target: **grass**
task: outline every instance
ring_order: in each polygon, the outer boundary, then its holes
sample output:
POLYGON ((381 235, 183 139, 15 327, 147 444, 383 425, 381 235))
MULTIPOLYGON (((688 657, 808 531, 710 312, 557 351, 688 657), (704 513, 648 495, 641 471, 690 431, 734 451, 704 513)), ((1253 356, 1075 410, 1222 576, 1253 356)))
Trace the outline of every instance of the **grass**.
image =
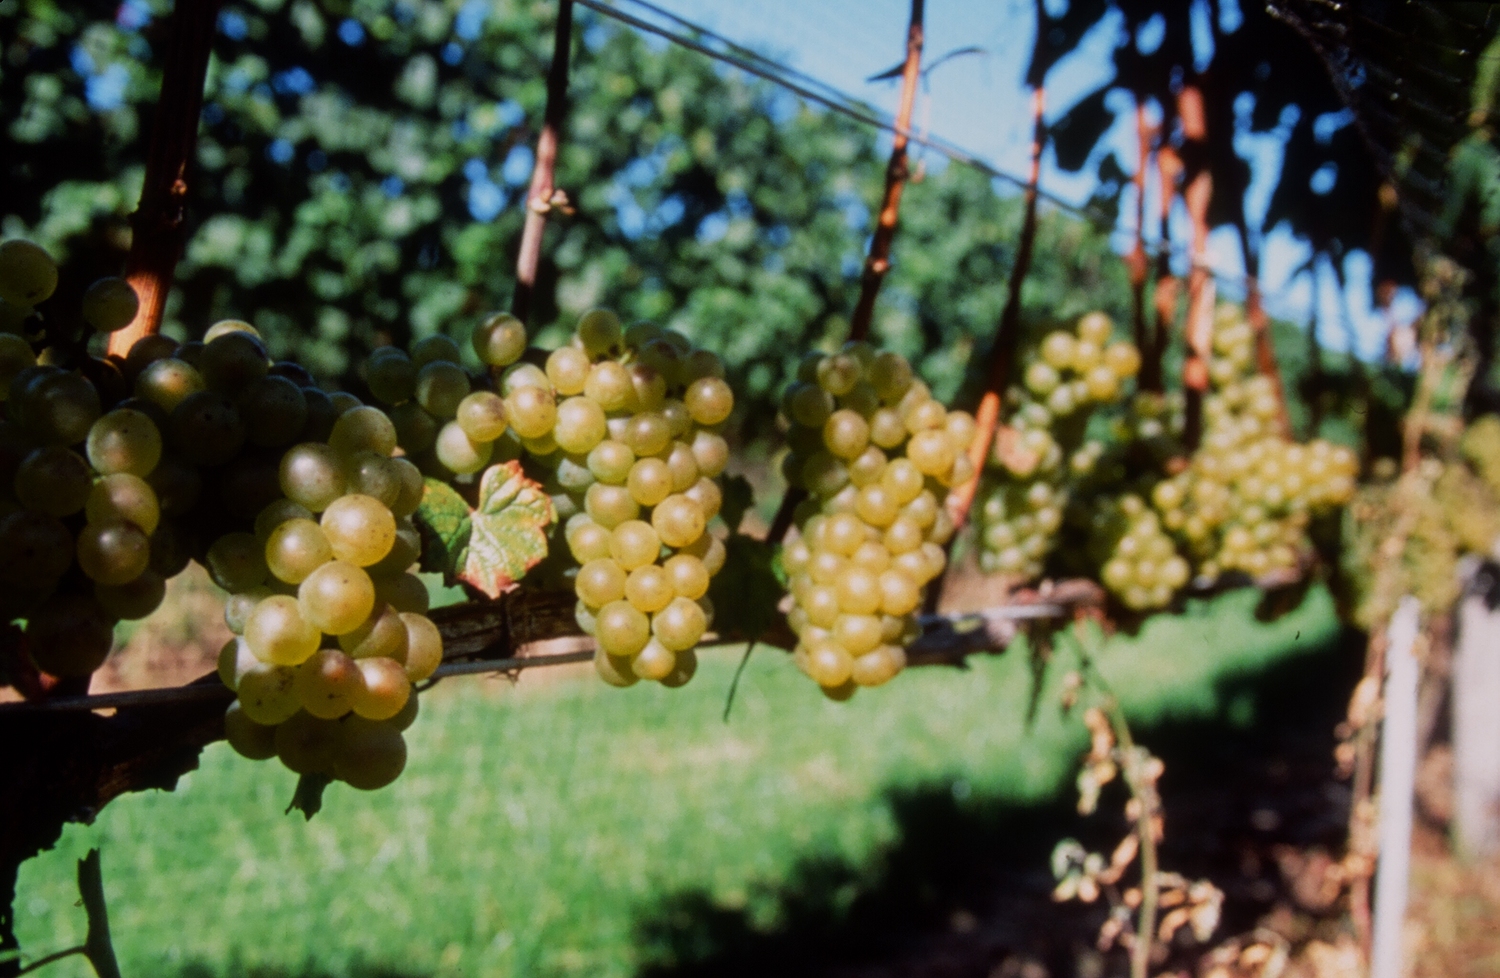
MULTIPOLYGON (((1056 706, 1054 669, 1034 724, 1025 721, 1033 680, 1024 652, 975 659, 971 670, 919 669, 845 704, 827 703, 778 651, 759 650, 744 675, 730 723, 719 720, 738 650, 706 652, 695 682, 676 692, 651 685, 618 692, 586 677, 525 680, 515 689, 499 680, 449 681, 429 695, 410 737, 411 761, 395 787, 370 795, 335 785, 314 821, 283 815, 295 778, 272 763, 252 764, 216 744, 175 793, 144 793, 115 801, 91 826, 71 826, 58 847, 23 866, 16 909, 19 935, 29 959, 81 941, 85 922, 73 885, 73 861, 91 846, 100 846, 113 932, 124 975, 632 975, 652 962, 642 922, 681 893, 703 893, 718 908, 743 914, 759 928, 774 929, 787 912, 779 893, 808 858, 855 867, 852 892, 879 873, 880 856, 899 841, 891 794, 915 785, 945 785, 960 804, 972 794, 1019 804, 1053 798, 1066 787, 1085 736, 1056 706)), ((1269 624, 1254 619, 1255 594, 1232 593, 1150 621, 1138 636, 1115 638, 1100 658, 1103 670, 1138 721, 1219 717, 1249 723, 1251 706, 1222 692, 1228 681, 1329 644, 1337 630, 1328 594, 1315 588, 1296 610, 1269 624)), ((76 957, 45 970, 53 978, 88 975, 76 957)))

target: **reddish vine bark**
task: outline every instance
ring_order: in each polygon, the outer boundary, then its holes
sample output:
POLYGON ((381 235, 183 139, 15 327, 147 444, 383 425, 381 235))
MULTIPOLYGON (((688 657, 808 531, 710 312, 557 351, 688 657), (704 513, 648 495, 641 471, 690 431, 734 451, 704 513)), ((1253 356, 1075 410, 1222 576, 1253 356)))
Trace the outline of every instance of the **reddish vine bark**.
POLYGON ((559 143, 567 108, 570 53, 571 52, 573 0, 558 0, 553 56, 548 75, 543 125, 537 141, 534 168, 527 197, 525 219, 517 259, 515 288, 512 300, 511 313, 524 323, 529 315, 539 266, 542 240, 549 211, 560 202, 555 184, 555 175, 559 143))
POLYGON ((986 388, 975 413, 976 431, 968 453, 975 472, 966 483, 954 489, 948 496, 946 507, 955 527, 963 527, 977 494, 985 462, 999 430, 1003 397, 1011 381, 1020 340, 1021 293, 1033 256, 1037 226, 1037 207, 1041 160, 1046 138, 1044 115, 1045 105, 1045 89, 1039 85, 1032 92, 1033 138, 1022 229, 1016 257, 1008 283, 1007 295, 991 352, 986 388))
POLYGON ((1146 216, 1146 190, 1154 131, 1149 121, 1143 101, 1138 96, 1136 107, 1136 119, 1138 143, 1138 166, 1133 178, 1136 196, 1135 240, 1131 251, 1126 257, 1126 264, 1132 289, 1132 334, 1137 348, 1144 355, 1151 341, 1148 331, 1145 307, 1145 287, 1149 263, 1145 248, 1144 227, 1146 216))
POLYGON ((122 358, 138 339, 159 332, 166 302, 185 243, 187 196, 201 113, 204 83, 221 0, 180 0, 173 12, 167 39, 162 84, 153 122, 141 198, 131 220, 133 235, 124 278, 134 287, 140 302, 136 317, 129 326, 110 335, 108 353, 122 358))
POLYGON ((1187 323, 1185 332, 1186 346, 1183 373, 1185 404, 1184 444, 1189 453, 1196 450, 1201 439, 1203 399, 1209 385, 1208 365, 1211 348, 1214 313, 1213 281, 1206 263, 1209 230, 1208 210, 1212 194, 1212 177, 1207 165, 1205 149, 1207 134, 1201 94, 1197 86, 1189 85, 1178 96, 1178 110, 1182 124, 1185 185, 1183 194, 1192 230, 1187 323))
POLYGON ((1165 391, 1165 377, 1162 362, 1176 317, 1180 283, 1171 268, 1171 218, 1172 206, 1178 195, 1178 182, 1183 169, 1180 157, 1171 146, 1161 144, 1156 153, 1160 190, 1159 219, 1159 241, 1156 259, 1156 276, 1153 300, 1155 323, 1147 345, 1141 351, 1143 360, 1139 382, 1140 389, 1160 394, 1165 391))
POLYGON ((924 0, 912 0, 907 39, 907 50, 902 77, 902 85, 891 154, 886 171, 885 189, 876 228, 863 269, 860 294, 851 318, 849 339, 865 340, 871 326, 876 298, 890 265, 890 252, 895 233, 902 193, 909 174, 907 149, 913 108, 920 76, 923 41, 924 0))
MULTIPOLYGON (((887 166, 885 188, 876 228, 862 272, 860 294, 851 317, 849 340, 863 340, 867 338, 872 322, 877 295, 890 266, 890 252, 896 229, 902 192, 909 175, 907 147, 909 142, 911 117, 920 77, 924 32, 924 0, 912 0, 907 37, 907 52, 902 74, 902 85, 895 124, 892 153, 887 166)), ((792 526, 796 509, 807 497, 806 490, 789 486, 774 517, 766 537, 767 542, 780 544, 792 526)))

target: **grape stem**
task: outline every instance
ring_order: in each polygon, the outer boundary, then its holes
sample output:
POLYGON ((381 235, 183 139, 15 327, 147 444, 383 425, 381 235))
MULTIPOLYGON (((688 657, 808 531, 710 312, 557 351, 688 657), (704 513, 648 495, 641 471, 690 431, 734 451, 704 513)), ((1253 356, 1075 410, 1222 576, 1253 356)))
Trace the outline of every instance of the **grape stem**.
POLYGON ((527 197, 527 206, 516 266, 516 280, 511 309, 512 314, 524 323, 528 320, 537 278, 543 235, 550 210, 563 202, 555 185, 555 177, 558 149, 568 101, 569 64, 572 36, 573 0, 559 0, 555 26, 553 55, 547 78, 547 94, 543 125, 537 139, 534 168, 527 197))
POLYGON ((109 335, 108 353, 123 358, 137 339, 158 333, 186 235, 186 216, 190 166, 194 157, 207 68, 221 0, 199 0, 177 4, 171 16, 161 90, 157 103, 140 201, 131 219, 133 234, 125 275, 140 300, 136 316, 128 326, 109 335))
POLYGON ((890 253, 896 227, 903 188, 909 176, 908 151, 910 122, 920 77, 924 34, 923 24, 925 0, 912 0, 907 35, 907 51, 902 73, 902 83, 892 151, 886 171, 885 189, 877 225, 862 273, 860 294, 851 318, 849 340, 860 341, 867 338, 871 325, 876 298, 884 278, 890 267, 890 253))
MULTIPOLYGON (((1002 399, 1009 385, 1020 340, 1021 293, 1033 258, 1036 233, 1041 160, 1047 137, 1045 122, 1045 86, 1037 85, 1032 92, 1033 136, 1029 171, 1024 197, 1024 218, 1015 260, 1008 283, 1007 295, 991 350, 987 385, 975 414, 976 430, 967 454, 974 470, 971 478, 949 494, 945 505, 956 530, 963 528, 977 494, 986 459, 1000 427, 1002 399)), ((934 596, 942 592, 939 585, 930 592, 934 596)))

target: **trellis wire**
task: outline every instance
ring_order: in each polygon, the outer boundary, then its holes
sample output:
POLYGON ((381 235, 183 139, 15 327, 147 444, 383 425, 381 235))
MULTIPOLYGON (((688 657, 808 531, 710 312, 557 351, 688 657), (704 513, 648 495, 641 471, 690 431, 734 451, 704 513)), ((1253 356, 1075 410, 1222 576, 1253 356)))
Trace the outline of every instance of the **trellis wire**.
MULTIPOLYGON (((75 712, 232 699, 235 693, 226 686, 208 680, 180 686, 0 704, 0 715, 75 712)), ((591 661, 595 655, 595 649, 580 651, 443 663, 432 675, 433 679, 497 673, 509 673, 532 668, 575 664, 591 661)), ((924 626, 979 624, 987 620, 1010 620, 1014 621, 1063 617, 1071 613, 1071 606, 1055 603, 1035 603, 1008 606, 970 614, 924 616, 918 620, 924 626)))

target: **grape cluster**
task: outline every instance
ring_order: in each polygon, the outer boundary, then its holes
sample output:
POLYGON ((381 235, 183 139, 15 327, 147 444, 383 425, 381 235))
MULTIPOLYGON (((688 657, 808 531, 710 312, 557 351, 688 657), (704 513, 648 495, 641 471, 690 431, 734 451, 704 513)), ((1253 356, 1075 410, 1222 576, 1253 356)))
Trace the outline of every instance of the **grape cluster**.
POLYGON ((1047 555, 1055 548, 1068 505, 1080 481, 1092 478, 1106 452, 1102 443, 1089 437, 1089 423, 1097 409, 1118 403, 1124 395, 1124 384, 1138 372, 1141 363, 1138 350, 1129 342, 1110 342, 1114 326, 1104 313, 1091 313, 1081 318, 1072 331, 1057 329, 1045 335, 1024 373, 1023 384, 1008 393, 1009 423, 997 439, 978 507, 978 533, 981 546, 980 563, 982 570, 1028 580, 1042 576, 1047 555))
POLYGON ((1188 583, 1190 572, 1188 562, 1178 554, 1174 540, 1163 529, 1157 514, 1137 494, 1126 494, 1110 505, 1096 508, 1092 538, 1100 568, 1101 581, 1127 609, 1138 612, 1164 608, 1171 603, 1176 592, 1188 583))
MULTIPOLYGON (((58 677, 86 677, 106 661, 116 621, 146 617, 162 602, 166 582, 196 559, 229 594, 224 617, 237 638, 221 653, 220 674, 239 696, 225 718, 230 743, 249 757, 280 756, 291 769, 329 774, 368 789, 390 782, 406 761, 399 729, 415 715, 410 683, 431 674, 442 657, 441 637, 426 615, 428 591, 410 570, 420 543, 411 516, 422 500, 423 476, 409 460, 395 457, 396 429, 386 414, 346 393, 325 394, 301 366, 272 362, 255 328, 232 319, 210 326, 202 340, 180 343, 161 335, 143 337, 123 359, 89 357, 73 349, 45 348, 40 364, 23 337, 0 332, 0 393, 6 412, 0 424, 0 525, 0 615, 24 620, 27 649, 38 669, 58 677)), ((0 299, 45 301, 52 287, 23 289, 28 282, 56 283, 56 267, 40 248, 12 241, 0 247, 0 299)), ((135 294, 126 283, 104 279, 84 294, 83 319, 102 332, 124 326, 135 316, 135 294)))
POLYGON ((720 478, 729 460, 729 447, 720 431, 735 406, 721 360, 712 352, 696 349, 681 334, 644 322, 624 328, 615 313, 598 308, 582 315, 571 342, 547 354, 544 367, 517 362, 503 373, 504 412, 527 460, 539 471, 560 515, 553 549, 570 553, 578 565, 568 570, 577 599, 577 623, 597 641, 596 670, 607 683, 624 687, 646 678, 674 688, 687 682, 696 671, 696 647, 714 619, 708 586, 726 560, 725 546, 710 528, 722 505, 720 478))
POLYGON ((1198 576, 1209 582, 1232 570, 1256 577, 1296 568, 1308 548, 1307 533, 1311 520, 1346 504, 1353 496, 1359 461, 1352 450, 1318 439, 1302 445, 1288 440, 1278 430, 1279 405, 1271 379, 1254 374, 1253 329, 1228 306, 1219 312, 1209 370, 1213 388, 1204 400, 1204 438, 1186 469, 1154 486, 1150 497, 1164 528, 1177 536, 1194 562, 1198 576))
POLYGON ((780 405, 791 449, 782 466, 789 483, 810 493, 793 516, 801 534, 781 554, 794 604, 787 618, 798 639, 794 660, 832 699, 848 698, 857 687, 883 684, 905 667, 905 648, 919 632, 916 617, 926 584, 942 573, 954 524, 940 502, 950 487, 968 481, 973 471, 966 453, 975 431, 973 418, 936 402, 903 357, 854 341, 834 355, 807 355, 780 405))

